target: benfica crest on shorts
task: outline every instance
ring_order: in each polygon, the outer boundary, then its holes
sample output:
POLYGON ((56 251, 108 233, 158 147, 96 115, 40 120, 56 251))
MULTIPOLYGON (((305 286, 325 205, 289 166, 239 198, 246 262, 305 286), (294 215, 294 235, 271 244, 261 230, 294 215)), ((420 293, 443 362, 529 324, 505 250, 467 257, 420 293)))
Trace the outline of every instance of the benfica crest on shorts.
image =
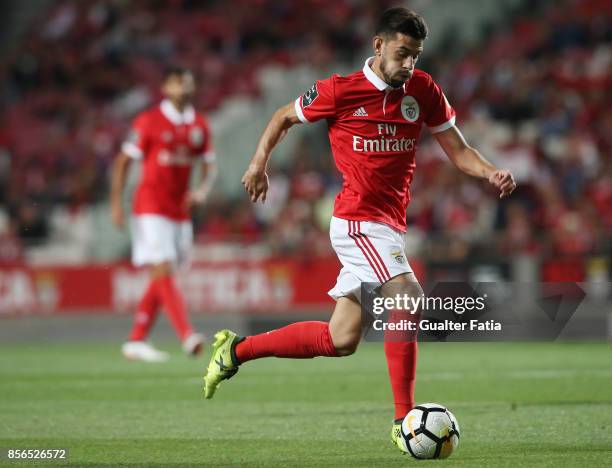
POLYGON ((392 247, 390 250, 390 254, 393 259, 399 264, 403 264, 407 263, 407 262, 404 255, 403 249, 399 247, 392 247))

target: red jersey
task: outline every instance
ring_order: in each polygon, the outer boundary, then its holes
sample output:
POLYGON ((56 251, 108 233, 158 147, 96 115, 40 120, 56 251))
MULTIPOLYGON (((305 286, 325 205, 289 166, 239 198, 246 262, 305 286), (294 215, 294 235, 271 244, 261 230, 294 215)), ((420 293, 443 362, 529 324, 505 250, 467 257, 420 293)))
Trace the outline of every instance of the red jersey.
POLYGON ((433 134, 451 128, 455 122, 455 111, 449 104, 440 88, 427 73, 415 69, 412 77, 400 88, 392 88, 377 76, 370 67, 373 58, 369 58, 361 71, 345 77, 334 75, 327 79, 318 81, 304 94, 295 101, 295 111, 302 122, 312 122, 325 118, 328 124, 328 132, 335 163, 343 177, 343 186, 335 201, 334 216, 348 220, 381 222, 401 231, 406 231, 406 211, 410 198, 409 188, 413 177, 417 140, 423 124, 427 125, 433 134))
POLYGON ((203 158, 206 162, 214 162, 215 156, 212 147, 210 133, 206 118, 191 107, 187 107, 181 114, 170 101, 164 99, 159 106, 143 112, 135 118, 129 138, 122 146, 122 152, 135 159, 142 160, 142 171, 141 178, 134 197, 133 214, 158 214, 180 222, 189 218, 189 213, 184 209, 183 203, 188 189, 193 161, 203 158))

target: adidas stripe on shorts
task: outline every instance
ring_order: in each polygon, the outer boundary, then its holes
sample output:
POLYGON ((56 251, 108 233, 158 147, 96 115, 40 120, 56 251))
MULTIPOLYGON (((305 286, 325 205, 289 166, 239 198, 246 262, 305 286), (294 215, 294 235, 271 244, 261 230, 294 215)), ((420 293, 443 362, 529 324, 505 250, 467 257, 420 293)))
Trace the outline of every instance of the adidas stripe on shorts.
POLYGON ((330 224, 330 237, 332 245, 342 265, 336 284, 328 293, 334 299, 345 296, 354 295, 359 301, 361 283, 365 282, 382 284, 399 274, 408 273, 413 271, 404 254, 405 242, 404 234, 383 223, 364 221, 354 221, 333 217, 330 224))

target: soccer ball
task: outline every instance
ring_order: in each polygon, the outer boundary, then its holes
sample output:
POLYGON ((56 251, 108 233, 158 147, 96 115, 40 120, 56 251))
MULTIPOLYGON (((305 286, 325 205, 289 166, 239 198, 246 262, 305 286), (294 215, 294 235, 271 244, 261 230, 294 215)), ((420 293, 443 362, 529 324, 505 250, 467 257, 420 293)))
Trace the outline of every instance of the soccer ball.
POLYGON ((454 415, 444 406, 434 403, 426 403, 415 406, 405 417, 401 426, 401 437, 399 443, 406 447, 399 447, 418 459, 424 459, 447 458, 458 447, 460 435, 459 425, 454 415))

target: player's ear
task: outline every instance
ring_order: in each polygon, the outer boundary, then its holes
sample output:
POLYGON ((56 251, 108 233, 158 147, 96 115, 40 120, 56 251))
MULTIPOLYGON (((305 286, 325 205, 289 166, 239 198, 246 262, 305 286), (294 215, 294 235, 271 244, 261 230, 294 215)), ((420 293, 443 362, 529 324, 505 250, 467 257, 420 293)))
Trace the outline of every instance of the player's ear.
POLYGON ((382 54, 382 50, 384 42, 384 41, 383 37, 379 36, 375 36, 373 39, 373 48, 376 56, 380 56, 382 54))

